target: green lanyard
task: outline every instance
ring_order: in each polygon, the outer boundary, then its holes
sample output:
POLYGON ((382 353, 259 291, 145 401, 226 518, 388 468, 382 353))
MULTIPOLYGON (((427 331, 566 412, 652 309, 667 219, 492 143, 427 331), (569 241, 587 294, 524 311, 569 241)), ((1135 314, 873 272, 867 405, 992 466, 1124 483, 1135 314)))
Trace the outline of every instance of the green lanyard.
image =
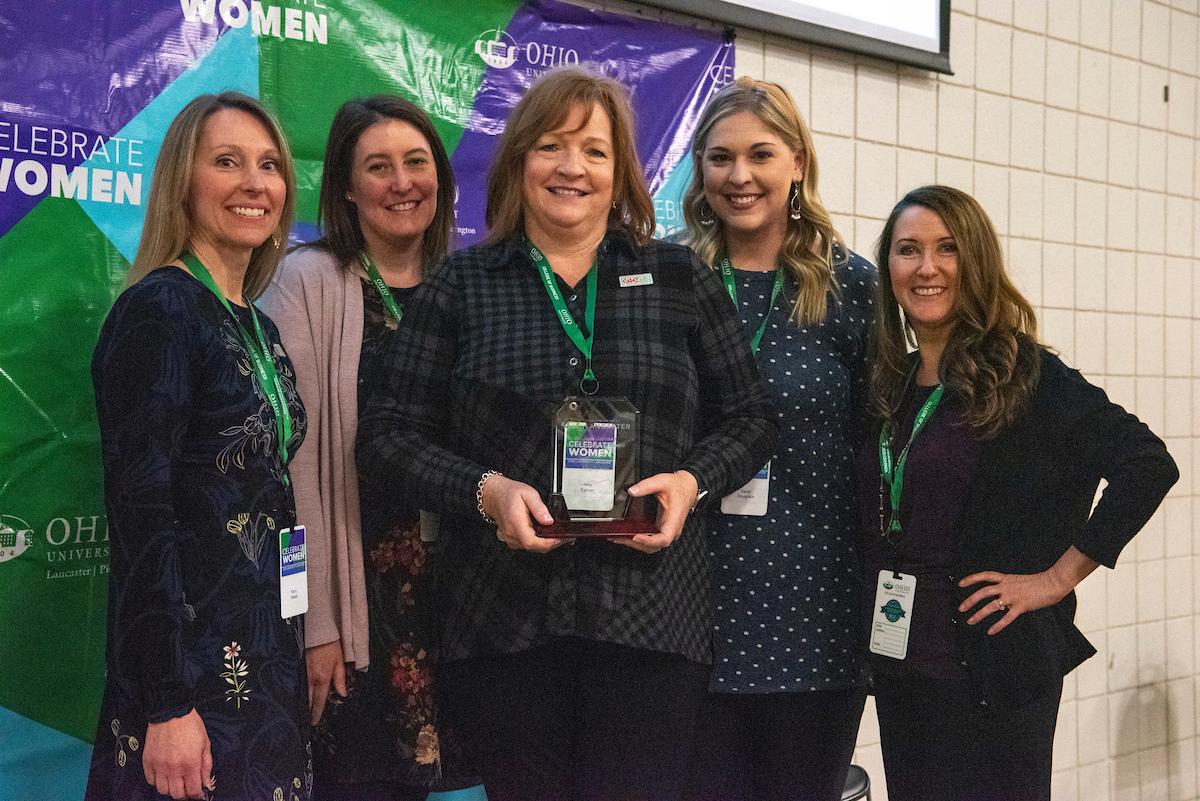
MULTIPOLYGON (((769 317, 778 296, 782 289, 783 281, 783 271, 776 267, 775 274, 775 279, 769 303, 760 325, 750 344, 752 354, 756 355, 758 351, 768 323, 769 317)), ((736 308, 738 304, 737 290, 732 266, 728 257, 722 257, 719 265, 722 278, 727 292, 736 308)))
POLYGON ((890 492, 891 518, 885 536, 894 543, 893 538, 901 533, 901 526, 899 520, 899 512, 904 480, 904 473, 908 455, 913 443, 942 400, 944 389, 943 385, 939 383, 918 412, 908 441, 893 464, 891 438, 892 431, 890 423, 885 423, 880 430, 879 449, 880 471, 882 481, 888 485, 890 492))
POLYGON ((210 273, 193 253, 186 252, 181 255, 181 259, 193 275, 213 293, 233 318, 238 329, 260 384, 270 404, 274 414, 280 462, 284 471, 282 479, 285 486, 290 483, 287 474, 288 456, 287 446, 293 433, 292 420, 287 404, 283 386, 276 369, 267 340, 264 334, 253 304, 247 303, 255 330, 255 337, 251 337, 216 284, 210 273))
POLYGON ((541 280, 554 308, 557 317, 564 331, 585 358, 585 369, 580 384, 580 390, 586 395, 593 395, 598 390, 598 380, 592 369, 592 347, 595 330, 594 326, 598 278, 597 262, 594 261, 586 277, 586 296, 585 317, 588 333, 585 337, 558 290, 555 274, 544 254, 527 238, 526 245, 530 256, 537 266, 541 280))
POLYGON ((402 310, 395 300, 390 289, 384 281, 375 263, 364 250, 359 253, 360 260, 376 290, 390 315, 398 326, 402 317, 402 310))

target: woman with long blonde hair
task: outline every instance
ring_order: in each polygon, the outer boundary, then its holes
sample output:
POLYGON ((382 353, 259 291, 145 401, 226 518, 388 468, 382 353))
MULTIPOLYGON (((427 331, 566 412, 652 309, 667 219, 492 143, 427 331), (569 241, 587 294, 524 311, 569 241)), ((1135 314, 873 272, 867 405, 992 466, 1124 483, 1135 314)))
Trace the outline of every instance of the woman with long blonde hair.
POLYGON ((698 801, 798 799, 840 800, 865 696, 855 626, 859 598, 854 570, 853 457, 863 397, 874 268, 846 247, 819 198, 817 160, 810 133, 784 88, 775 84, 742 77, 716 94, 700 118, 693 143, 694 177, 684 202, 690 245, 719 274, 742 322, 741 344, 754 352, 778 410, 783 437, 755 479, 722 501, 709 548, 713 561, 715 602, 714 666, 700 722, 689 797, 698 801))
MULTIPOLYGON (((294 207, 295 179, 287 143, 274 118, 254 99, 236 92, 199 96, 183 108, 166 132, 151 187, 143 235, 129 286, 117 300, 103 326, 92 363, 111 540, 106 684, 85 798, 89 801, 220 798, 241 801, 273 798, 306 801, 312 781, 303 643, 303 602, 293 602, 281 576, 297 573, 304 553, 288 468, 307 426, 292 367, 273 322, 253 306, 278 263, 294 207)), ((303 571, 288 583, 304 587, 303 571)))

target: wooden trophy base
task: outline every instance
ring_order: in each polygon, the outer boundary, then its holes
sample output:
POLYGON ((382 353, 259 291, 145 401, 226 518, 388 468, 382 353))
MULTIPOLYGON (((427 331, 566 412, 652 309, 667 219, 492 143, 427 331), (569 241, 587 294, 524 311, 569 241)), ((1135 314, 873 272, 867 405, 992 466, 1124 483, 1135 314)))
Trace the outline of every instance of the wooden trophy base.
POLYGON ((630 498, 624 518, 616 520, 572 520, 561 495, 553 495, 548 505, 555 522, 548 525, 534 524, 536 536, 543 538, 629 537, 643 533, 652 534, 658 531, 656 516, 650 513, 644 497, 630 498))

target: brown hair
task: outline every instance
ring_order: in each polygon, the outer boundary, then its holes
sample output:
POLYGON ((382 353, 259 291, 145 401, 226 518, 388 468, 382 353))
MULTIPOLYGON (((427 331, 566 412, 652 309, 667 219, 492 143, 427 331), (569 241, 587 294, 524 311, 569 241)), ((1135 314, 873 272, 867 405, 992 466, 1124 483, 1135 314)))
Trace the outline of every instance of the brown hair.
POLYGON ((801 210, 800 220, 787 215, 787 229, 779 255, 779 264, 793 279, 798 289, 790 318, 799 325, 819 324, 826 319, 828 293, 838 291, 833 272, 833 247, 835 243, 845 250, 843 242, 821 201, 818 190, 818 164, 810 132, 787 91, 777 84, 743 76, 716 93, 700 116, 692 142, 693 178, 683 200, 683 211, 691 246, 710 268, 727 248, 723 225, 718 217, 711 225, 701 224, 702 208, 707 205, 703 183, 703 155, 713 128, 720 120, 743 111, 751 112, 781 138, 791 152, 802 154, 806 164, 803 180, 794 186, 788 202, 798 202, 801 210))
MULTIPOLYGON (((247 113, 259 121, 272 137, 280 155, 280 172, 284 179, 286 193, 276 236, 283 240, 290 229, 294 213, 296 189, 294 165, 287 141, 278 123, 259 101, 239 92, 227 91, 222 93, 200 95, 187 104, 174 119, 165 133, 153 175, 140 242, 128 279, 131 285, 158 268, 178 258, 189 246, 193 231, 190 203, 190 189, 198 143, 206 120, 220 109, 233 109, 247 113)), ((273 237, 253 249, 243 285, 243 294, 250 300, 256 299, 266 288, 284 252, 272 241, 273 237)))
POLYGON ((644 178, 635 143, 632 111, 627 90, 617 81, 574 67, 552 69, 536 80, 514 109, 507 122, 489 172, 485 221, 489 229, 486 242, 500 242, 524 226, 522 193, 525 158, 541 135, 560 127, 577 105, 585 108, 585 126, 596 104, 608 115, 613 127, 614 166, 613 207, 609 213, 608 227, 624 230, 638 245, 647 243, 654 233, 654 209, 644 178))
POLYGON ((943 186, 925 186, 911 191, 898 202, 886 221, 876 249, 880 276, 875 316, 870 405, 873 413, 881 419, 894 420, 902 405, 911 365, 907 344, 916 338, 901 313, 891 285, 889 258, 897 219, 905 210, 918 205, 938 215, 954 239, 958 253, 958 287, 955 312, 957 319, 941 357, 939 376, 946 389, 965 403, 967 423, 981 436, 990 437, 1009 424, 1022 412, 1036 387, 1040 372, 1040 352, 1033 309, 1006 274, 1000 241, 987 214, 975 199, 960 190, 943 186))
POLYGON ((366 98, 349 100, 338 109, 332 121, 326 145, 318 211, 318 224, 323 236, 315 245, 329 250, 344 264, 354 263, 364 244, 356 206, 345 197, 351 188, 354 150, 363 132, 377 123, 391 119, 411 124, 428 142, 437 174, 437 211, 422 239, 422 272, 426 275, 444 259, 451 245, 454 218, 455 182, 450 162, 444 146, 427 114, 409 100, 393 95, 378 95, 366 98))

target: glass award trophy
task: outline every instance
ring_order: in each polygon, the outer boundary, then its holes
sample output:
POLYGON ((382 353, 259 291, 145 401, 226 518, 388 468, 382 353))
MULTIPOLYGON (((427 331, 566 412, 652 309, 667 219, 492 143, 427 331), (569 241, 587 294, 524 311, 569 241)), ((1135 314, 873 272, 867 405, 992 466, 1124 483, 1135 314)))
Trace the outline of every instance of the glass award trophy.
POLYGON ((630 536, 657 531, 654 503, 630 496, 626 489, 639 480, 639 413, 632 403, 624 397, 574 396, 565 399, 554 414, 554 487, 547 504, 554 521, 551 525, 535 525, 538 536, 550 538, 630 536))

